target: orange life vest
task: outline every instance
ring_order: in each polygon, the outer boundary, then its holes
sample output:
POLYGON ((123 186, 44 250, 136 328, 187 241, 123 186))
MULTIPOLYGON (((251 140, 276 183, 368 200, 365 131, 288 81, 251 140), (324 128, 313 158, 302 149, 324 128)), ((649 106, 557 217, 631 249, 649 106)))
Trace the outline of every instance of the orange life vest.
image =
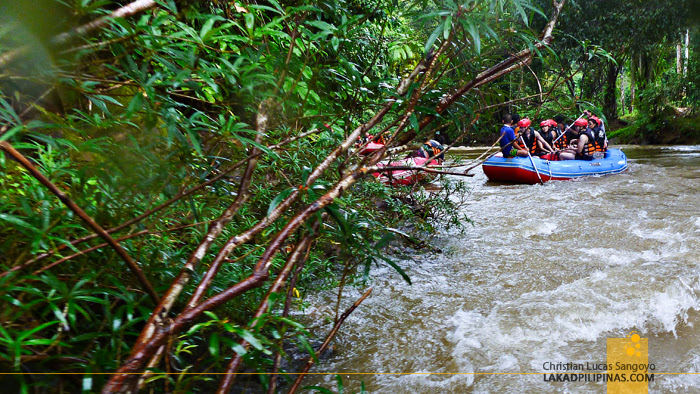
POLYGON ((439 156, 445 148, 441 144, 434 140, 427 140, 421 148, 427 155, 426 159, 427 158, 434 157, 434 159, 440 163, 443 161, 443 158, 439 156))
POLYGON ((567 134, 565 132, 555 143, 555 144, 554 148, 559 150, 567 148, 569 143, 567 134))
POLYGON ((580 144, 580 136, 585 134, 588 138, 588 140, 581 151, 582 156, 583 155, 593 155, 593 153, 597 151, 596 142, 595 144, 595 139, 593 135, 589 129, 587 129, 582 131, 578 133, 579 142, 580 144))
POLYGON ((597 152, 604 152, 607 150, 605 144, 606 137, 604 132, 599 127, 595 127, 597 128, 591 129, 591 132, 594 137, 593 141, 594 143, 596 153, 597 152))
POLYGON ((525 130, 521 136, 523 140, 525 143, 526 147, 530 152, 530 153, 534 155, 537 151, 537 140, 536 135, 534 129, 530 128, 529 131, 530 131, 530 135, 528 138, 527 134, 527 130, 526 132, 525 130))

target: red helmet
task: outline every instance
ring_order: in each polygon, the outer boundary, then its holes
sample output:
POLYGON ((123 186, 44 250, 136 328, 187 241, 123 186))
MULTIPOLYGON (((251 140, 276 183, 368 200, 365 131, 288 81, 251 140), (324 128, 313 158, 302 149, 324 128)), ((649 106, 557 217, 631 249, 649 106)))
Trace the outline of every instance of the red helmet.
POLYGON ((588 122, 584 119, 583 118, 579 118, 574 122, 574 126, 586 127, 588 122))
POLYGON ((556 121, 552 119, 547 119, 547 122, 549 122, 549 125, 553 127, 556 127, 558 125, 556 121))
POLYGON ((540 123, 541 128, 542 127, 547 126, 551 126, 550 122, 549 120, 545 120, 540 123))
POLYGON ((522 129, 529 127, 531 125, 531 121, 529 119, 525 118, 518 122, 518 126, 522 129))
POLYGON ((603 125, 602 124, 601 120, 597 117, 593 116, 589 118, 589 122, 590 120, 594 120, 597 124, 599 126, 603 125))

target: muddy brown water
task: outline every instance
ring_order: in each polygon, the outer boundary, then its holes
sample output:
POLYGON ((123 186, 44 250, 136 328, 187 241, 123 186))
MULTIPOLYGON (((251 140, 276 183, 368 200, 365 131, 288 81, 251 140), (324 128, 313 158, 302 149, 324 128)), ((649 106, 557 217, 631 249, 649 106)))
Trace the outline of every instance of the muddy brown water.
MULTIPOLYGON (((542 374, 502 374, 507 373, 544 372, 544 362, 605 363, 607 337, 624 337, 634 330, 649 341, 649 362, 655 364, 655 381, 649 384, 650 392, 700 392, 700 375, 657 375, 661 372, 700 372, 700 146, 674 146, 666 147, 622 147, 628 158, 629 171, 617 175, 568 181, 555 181, 540 185, 508 185, 489 182, 479 168, 475 177, 466 179, 472 189, 469 203, 462 209, 473 222, 462 232, 441 232, 434 242, 444 253, 423 255, 400 262, 414 283, 408 286, 389 266, 372 269, 373 294, 348 319, 336 338, 334 353, 313 368, 313 372, 340 372, 346 392, 358 392, 362 381, 368 392, 386 393, 539 392, 605 392, 605 383, 544 383, 542 374)), ((309 300, 309 312, 330 313, 336 294, 329 290, 309 300)), ((335 375, 315 375, 305 379, 305 385, 319 385, 337 391, 335 375)), ((344 299, 344 307, 359 297, 364 289, 349 289, 344 299)), ((453 153, 465 158, 477 157, 483 150, 474 149, 453 153)))

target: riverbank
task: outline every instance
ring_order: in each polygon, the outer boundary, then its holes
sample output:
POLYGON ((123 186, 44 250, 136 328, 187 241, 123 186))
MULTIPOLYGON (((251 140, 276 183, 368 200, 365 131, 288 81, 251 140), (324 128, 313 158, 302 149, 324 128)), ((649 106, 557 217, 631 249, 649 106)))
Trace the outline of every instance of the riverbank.
POLYGON ((631 122, 626 121, 623 119, 613 122, 611 129, 608 133, 608 137, 613 143, 620 144, 651 145, 692 145, 700 143, 700 115, 684 117, 675 115, 662 118, 638 120, 631 122))

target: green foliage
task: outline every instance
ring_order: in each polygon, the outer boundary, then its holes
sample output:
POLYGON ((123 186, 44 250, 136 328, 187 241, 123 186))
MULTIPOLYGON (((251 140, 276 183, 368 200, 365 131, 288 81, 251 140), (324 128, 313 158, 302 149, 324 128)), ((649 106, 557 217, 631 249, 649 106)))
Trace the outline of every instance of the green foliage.
MULTIPOLYGON (((444 1, 350 0, 333 1, 193 2, 159 1, 157 7, 128 17, 112 19, 91 35, 77 37, 58 48, 50 37, 113 11, 114 1, 46 1, 62 11, 53 16, 21 9, 16 30, 0 27, 0 56, 27 42, 32 50, 1 58, 0 89, 0 138, 21 151, 55 186, 105 229, 112 229, 145 213, 144 217, 113 234, 161 295, 168 288, 205 237, 210 226, 235 200, 242 203, 200 262, 187 272, 192 278, 166 318, 177 317, 228 240, 247 231, 284 205, 280 217, 228 255, 204 296, 213 297, 249 277, 270 247, 276 254, 268 262, 271 281, 278 276, 298 241, 311 232, 315 238, 292 287, 267 296, 265 287, 253 288, 195 320, 168 339, 166 357, 145 380, 153 391, 213 391, 217 381, 205 372, 222 370, 238 354, 248 371, 269 372, 279 351, 283 372, 296 370, 295 355, 316 356, 310 330, 285 313, 286 294, 292 294, 291 308, 303 307, 305 294, 323 289, 368 284, 371 265, 389 265, 405 282, 412 283, 399 260, 404 245, 425 249, 436 232, 458 230, 469 221, 458 210, 469 194, 465 184, 443 176, 429 186, 387 187, 369 176, 350 186, 277 245, 271 242, 305 210, 309 210, 351 170, 370 161, 345 152, 322 168, 349 134, 389 103, 386 116, 373 129, 393 132, 402 123, 411 134, 409 145, 431 137, 438 129, 454 141, 478 114, 477 130, 491 130, 489 118, 506 109, 542 119, 575 108, 605 108, 601 84, 611 67, 625 64, 629 50, 614 46, 649 27, 613 28, 618 21, 626 27, 634 18, 623 15, 629 4, 602 3, 615 7, 605 25, 589 35, 580 2, 567 9, 567 34, 557 50, 540 51, 526 68, 477 87, 439 115, 436 104, 490 67, 524 48, 533 49, 552 4, 517 0, 444 1), (417 65, 438 56, 433 69, 422 72, 401 97, 396 87, 417 65), (502 102, 539 93, 542 86, 553 93, 502 108, 502 102), (257 149, 260 153, 252 178, 245 172, 246 158, 257 149), (427 117, 436 117, 435 129, 419 126, 427 117), (244 199, 236 200, 248 178, 252 180, 244 199), (270 301, 260 317, 253 319, 262 300, 270 301), (587 67, 571 79, 564 74, 579 66, 587 67), (40 23, 51 25, 48 33, 32 30, 40 23)), ((57 380, 64 391, 97 391, 126 359, 155 306, 121 258, 98 238, 77 244, 70 242, 92 234, 73 213, 17 162, 0 155, 0 264, 5 275, 0 278, 0 365, 4 370, 38 373, 31 381, 20 376, 3 378, 22 390, 50 388, 57 380), (49 377, 39 372, 82 372, 82 381, 49 377)), ((665 81, 663 88, 650 83, 640 95, 639 111, 665 113, 670 104, 693 103, 696 76, 665 81)), ((658 31, 647 41, 629 41, 634 50, 645 51, 649 59, 671 41, 658 31)), ((665 21, 676 30, 684 25, 668 19, 676 13, 644 3, 655 11, 649 21, 665 21)), ((245 383, 265 390, 272 382, 263 374, 245 383)), ((652 79, 668 78, 669 63, 659 63, 652 79)), ((345 385, 338 375, 337 392, 345 385)))
MULTIPOLYGON (((206 294, 212 296, 247 277, 270 241, 300 209, 320 197, 337 181, 348 161, 335 163, 308 188, 302 187, 314 170, 358 123, 365 121, 392 95, 399 78, 424 57, 423 48, 436 46, 445 40, 467 38, 468 47, 449 63, 475 56, 497 42, 502 20, 528 10, 527 3, 495 1, 475 4, 473 12, 460 14, 460 6, 384 0, 377 2, 269 2, 250 4, 227 2, 159 2, 159 7, 131 17, 114 19, 92 36, 79 38, 58 50, 50 44, 51 33, 2 69, 0 77, 0 119, 7 128, 0 137, 22 152, 56 187, 105 229, 112 229, 155 207, 159 210, 114 235, 162 295, 207 232, 209 222, 218 218, 238 193, 244 167, 231 168, 256 148, 262 150, 247 200, 195 270, 172 312, 178 314, 225 240, 250 228, 296 190, 301 196, 275 223, 230 255, 206 294), (268 98, 275 102, 261 143, 257 142, 259 117, 268 98), (224 172, 221 179, 182 199, 180 194, 224 172), (318 133, 287 143, 289 139, 314 129, 318 133), (287 145, 274 151, 267 147, 283 142, 287 145)), ((155 306, 119 256, 99 238, 75 245, 70 242, 93 234, 59 199, 15 161, 0 154, 0 266, 5 275, 0 278, 0 369, 37 374, 33 378, 3 377, 3 382, 22 390, 45 390, 58 381, 65 391, 98 391, 117 367, 123 363, 155 306), (50 377, 42 372, 70 372, 84 375, 80 381, 50 377), (39 255, 56 251, 52 256, 33 262, 39 255)), ((406 281, 411 281, 398 262, 384 253, 397 237, 415 245, 435 230, 462 224, 452 197, 464 193, 464 185, 447 183, 437 192, 386 187, 369 177, 347 191, 326 209, 318 236, 293 289, 301 295, 343 283, 367 283, 361 268, 373 263, 391 265, 406 281)), ((224 369, 234 353, 242 355, 247 369, 269 372, 274 352, 315 354, 308 330, 293 319, 282 316, 284 296, 274 296, 268 309, 258 320, 251 319, 266 290, 261 288, 250 291, 198 320, 182 334, 170 338, 165 364, 152 370, 146 381, 161 391, 209 390, 214 383, 204 372, 224 369), (240 339, 250 343, 248 350, 238 345, 240 339), (202 375, 177 375, 172 372, 194 372, 202 375)), ((446 79, 437 78, 418 104, 413 128, 421 117, 434 113, 434 101, 497 57, 491 54, 446 79)), ((55 15, 58 32, 99 17, 113 9, 112 2, 54 2, 63 11, 55 15)), ((3 52, 23 45, 9 29, 0 30, 0 47, 3 52)), ((46 16, 35 12, 17 27, 31 37, 33 26, 46 16)), ((290 251, 285 247, 271 262, 272 277, 278 273, 290 251)), ((458 110, 446 115, 458 123, 465 122, 458 110)), ((390 114, 399 115, 407 103, 399 101, 390 114)), ((463 110, 474 103, 469 97, 460 104, 463 110)), ((265 388, 269 384, 264 375, 258 383, 265 388)), ((304 301, 295 297, 294 308, 304 301)))
MULTIPOLYGON (((629 1, 601 1, 590 3, 576 2, 563 16, 562 22, 566 27, 566 35, 554 43, 554 51, 559 55, 561 68, 574 72, 580 66, 580 78, 575 82, 568 83, 569 94, 590 102, 603 110, 596 113, 603 114, 611 121, 624 114, 625 108, 617 106, 620 96, 618 80, 619 76, 626 79, 638 90, 643 90, 649 85, 663 86, 664 73, 675 69, 676 44, 682 34, 692 23, 690 18, 693 0, 676 1, 672 6, 652 1, 633 2, 629 1), (592 58, 581 52, 580 48, 597 47, 606 51, 606 57, 592 58)), ((636 106, 638 97, 632 97, 628 90, 626 99, 628 103, 633 100, 636 106)))
POLYGON ((609 133, 609 137, 618 143, 629 144, 650 144, 659 145, 682 144, 695 144, 700 138, 700 117, 696 115, 692 116, 661 116, 654 119, 639 113, 629 117, 630 124, 626 126, 609 133))

